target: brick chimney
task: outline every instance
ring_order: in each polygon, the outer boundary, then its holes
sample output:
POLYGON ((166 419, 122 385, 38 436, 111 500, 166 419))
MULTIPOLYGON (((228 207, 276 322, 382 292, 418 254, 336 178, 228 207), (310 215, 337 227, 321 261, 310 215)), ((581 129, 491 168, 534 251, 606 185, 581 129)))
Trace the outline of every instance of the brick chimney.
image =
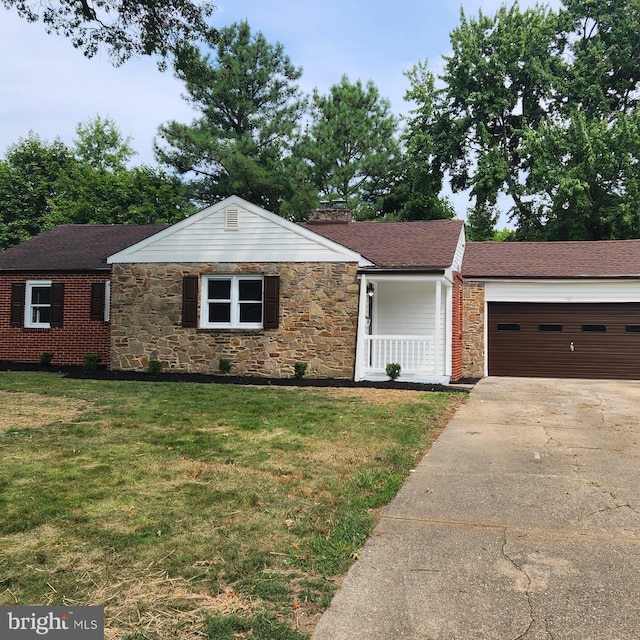
POLYGON ((333 201, 320 201, 320 208, 314 209, 309 212, 308 221, 309 224, 350 224, 353 220, 353 216, 351 211, 346 206, 346 200, 335 200, 333 201))

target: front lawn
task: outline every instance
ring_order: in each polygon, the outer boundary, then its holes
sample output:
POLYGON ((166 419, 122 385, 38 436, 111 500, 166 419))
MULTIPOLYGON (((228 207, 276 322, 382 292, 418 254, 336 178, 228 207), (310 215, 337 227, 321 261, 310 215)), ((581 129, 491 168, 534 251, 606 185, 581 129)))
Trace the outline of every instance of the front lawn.
POLYGON ((380 508, 389 501, 463 396, 459 394, 396 390, 265 387, 207 384, 74 380, 56 374, 2 372, 0 384, 0 605, 104 605, 107 639, 131 640, 175 638, 299 640, 308 636, 373 527, 380 508))

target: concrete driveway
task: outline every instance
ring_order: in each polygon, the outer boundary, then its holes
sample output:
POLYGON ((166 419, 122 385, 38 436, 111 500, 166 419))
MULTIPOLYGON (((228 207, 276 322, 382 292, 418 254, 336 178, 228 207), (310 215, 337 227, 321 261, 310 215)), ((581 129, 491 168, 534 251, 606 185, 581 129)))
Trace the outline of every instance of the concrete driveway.
POLYGON ((476 639, 541 640, 639 640, 640 632, 640 382, 489 378, 480 381, 389 507, 315 631, 313 640, 472 640, 476 639))

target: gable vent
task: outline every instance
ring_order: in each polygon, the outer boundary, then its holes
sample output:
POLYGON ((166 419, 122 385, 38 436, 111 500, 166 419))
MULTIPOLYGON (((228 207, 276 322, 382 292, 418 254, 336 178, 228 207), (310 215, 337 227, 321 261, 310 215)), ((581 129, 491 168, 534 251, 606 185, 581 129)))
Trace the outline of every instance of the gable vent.
POLYGON ((225 230, 238 230, 239 226, 239 209, 235 208, 227 208, 225 211, 225 230))

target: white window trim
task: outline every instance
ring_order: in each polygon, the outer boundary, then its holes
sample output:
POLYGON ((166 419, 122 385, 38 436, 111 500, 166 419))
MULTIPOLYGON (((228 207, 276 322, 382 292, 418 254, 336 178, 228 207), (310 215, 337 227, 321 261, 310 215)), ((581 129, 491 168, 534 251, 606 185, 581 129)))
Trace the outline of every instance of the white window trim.
MULTIPOLYGON (((52 280, 31 280, 26 282, 25 293, 25 301, 24 324, 25 328, 43 328, 50 329, 51 327, 50 323, 38 322, 32 322, 32 311, 34 306, 32 299, 33 289, 37 287, 52 287, 52 280)), ((51 299, 48 307, 51 309, 51 299)))
POLYGON ((229 329, 262 329, 264 322, 264 277, 258 274, 252 275, 226 275, 220 274, 210 275, 203 275, 201 279, 200 322, 200 328, 229 329), (214 323, 208 321, 208 282, 211 280, 231 280, 231 296, 230 303, 231 309, 230 322, 226 323, 214 323), (243 280, 258 280, 262 282, 262 299, 259 301, 262 306, 262 320, 258 323, 241 323, 239 319, 240 312, 239 289, 238 283, 243 280))

